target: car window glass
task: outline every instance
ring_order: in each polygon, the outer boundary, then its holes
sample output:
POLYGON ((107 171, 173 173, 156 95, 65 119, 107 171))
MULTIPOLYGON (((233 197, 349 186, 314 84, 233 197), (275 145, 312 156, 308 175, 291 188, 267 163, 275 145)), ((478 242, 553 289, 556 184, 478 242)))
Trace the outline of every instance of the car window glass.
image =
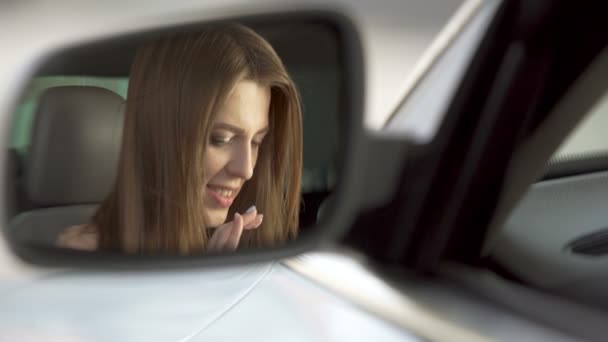
POLYGON ((554 157, 575 156, 581 156, 600 153, 608 153, 608 140, 606 136, 606 130, 608 127, 608 94, 605 94, 602 99, 584 118, 571 134, 565 142, 560 146, 559 150, 555 153, 554 157))

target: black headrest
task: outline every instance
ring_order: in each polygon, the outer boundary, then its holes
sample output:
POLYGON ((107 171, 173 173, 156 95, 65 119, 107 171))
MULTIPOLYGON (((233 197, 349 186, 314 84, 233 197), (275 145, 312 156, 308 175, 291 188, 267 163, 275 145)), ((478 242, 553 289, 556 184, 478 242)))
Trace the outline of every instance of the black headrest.
POLYGON ((63 86, 48 89, 41 97, 34 121, 31 144, 26 167, 26 190, 29 200, 41 206, 99 203, 105 198, 111 189, 116 172, 122 136, 123 116, 123 99, 115 93, 103 88, 83 86, 63 86))

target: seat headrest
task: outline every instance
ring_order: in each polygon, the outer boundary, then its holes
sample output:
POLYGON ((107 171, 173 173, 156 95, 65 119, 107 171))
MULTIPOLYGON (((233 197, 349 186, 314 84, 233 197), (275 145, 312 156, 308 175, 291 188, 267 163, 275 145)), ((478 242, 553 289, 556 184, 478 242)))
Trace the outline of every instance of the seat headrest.
POLYGON ((30 150, 28 155, 26 171, 26 190, 29 200, 41 206, 99 203, 109 194, 115 178, 122 136, 124 100, 114 92, 103 88, 84 86, 62 86, 48 89, 42 94, 34 120, 30 150))

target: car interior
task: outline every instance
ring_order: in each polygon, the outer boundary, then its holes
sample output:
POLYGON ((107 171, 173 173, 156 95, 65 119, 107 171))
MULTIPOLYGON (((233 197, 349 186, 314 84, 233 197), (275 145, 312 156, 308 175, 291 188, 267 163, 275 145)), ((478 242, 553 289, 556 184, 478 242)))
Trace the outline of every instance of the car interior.
POLYGON ((605 94, 600 102, 596 104, 553 156, 542 178, 531 187, 508 219, 497 237, 491 256, 509 273, 510 278, 551 292, 580 300, 586 303, 608 308, 608 258, 608 215, 605 207, 608 202, 608 142, 605 138, 605 129, 608 125, 608 95, 605 94))
MULTIPOLYGON (((606 279, 606 217, 605 212, 607 159, 606 154, 605 125, 607 116, 605 75, 608 71, 608 49, 600 47, 589 64, 576 73, 575 81, 560 94, 544 121, 539 121, 534 132, 514 150, 509 153, 510 164, 505 168, 499 197, 490 222, 484 226, 485 238, 473 258, 462 264, 456 259, 442 265, 441 273, 450 281, 463 286, 471 293, 490 300, 498 306, 586 340, 604 340, 607 302, 606 279)), ((475 238, 470 235, 462 235, 462 241, 470 241, 475 238)))
MULTIPOLYGON (((44 245, 52 245, 63 228, 71 225, 85 223, 111 189, 119 155, 122 129, 123 107, 127 92, 129 68, 138 44, 158 33, 144 33, 62 50, 51 56, 32 79, 15 111, 10 140, 7 204, 11 232, 16 239, 44 245)), ((335 31, 321 23, 294 23, 291 27, 251 26, 269 41, 280 56, 299 89, 303 105, 304 161, 300 223, 303 232, 318 220, 321 205, 335 187, 340 147, 340 63, 335 31)))

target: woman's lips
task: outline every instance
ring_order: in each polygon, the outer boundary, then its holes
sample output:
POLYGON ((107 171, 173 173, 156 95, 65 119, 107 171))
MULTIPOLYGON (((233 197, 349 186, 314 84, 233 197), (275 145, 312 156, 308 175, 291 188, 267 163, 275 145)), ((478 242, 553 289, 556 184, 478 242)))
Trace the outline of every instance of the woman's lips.
POLYGON ((232 204, 238 193, 238 189, 213 185, 207 185, 207 192, 217 205, 223 208, 229 208, 232 204))

